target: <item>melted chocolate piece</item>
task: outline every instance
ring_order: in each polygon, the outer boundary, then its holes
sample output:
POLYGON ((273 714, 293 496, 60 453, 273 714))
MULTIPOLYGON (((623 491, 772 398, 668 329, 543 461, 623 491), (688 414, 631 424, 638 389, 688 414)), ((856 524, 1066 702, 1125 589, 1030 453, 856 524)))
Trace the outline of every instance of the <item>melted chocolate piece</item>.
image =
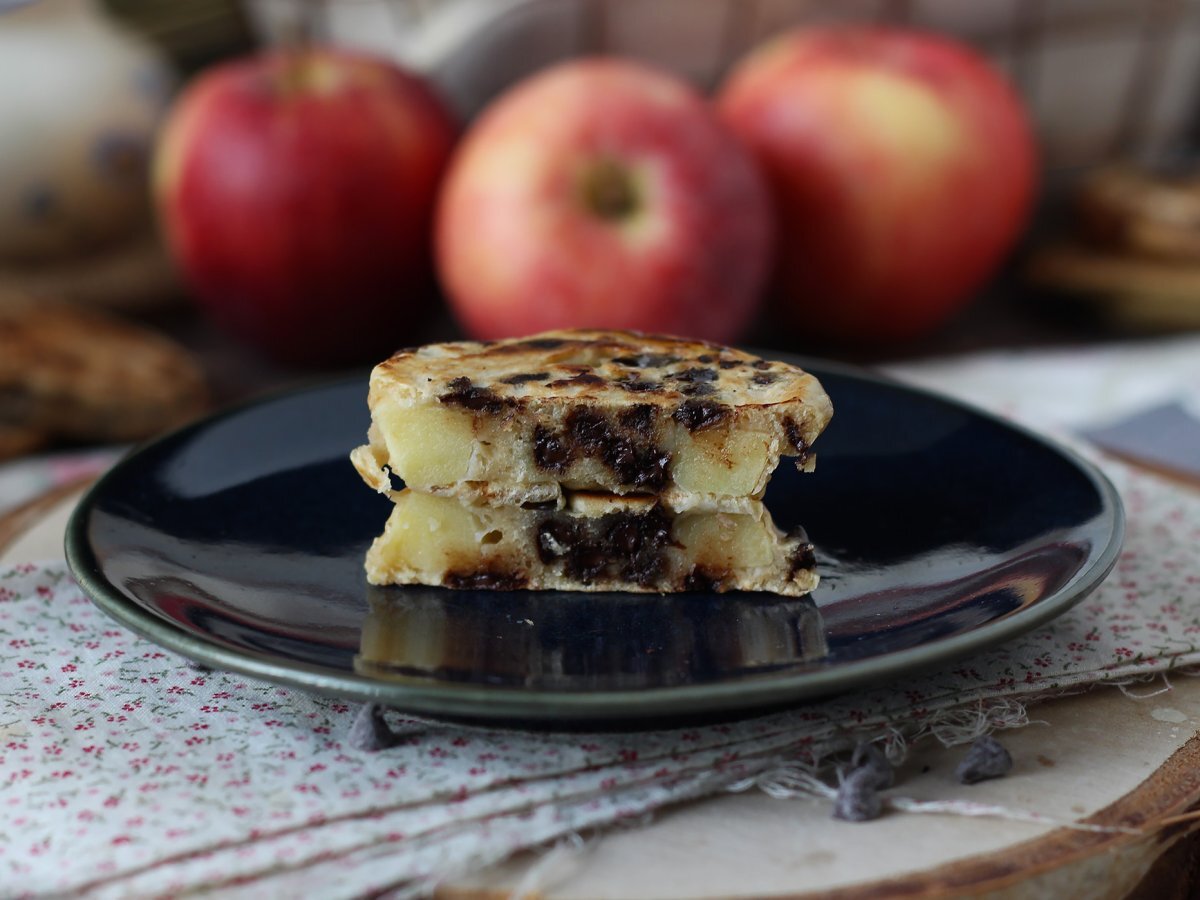
POLYGON ((450 405, 458 405, 470 410, 496 414, 515 404, 512 399, 499 397, 490 388, 474 386, 469 377, 461 376, 449 381, 446 392, 438 397, 440 402, 450 405))
POLYGON ((621 410, 618 414, 618 422, 624 427, 634 432, 639 436, 648 439, 653 438, 653 430, 657 421, 658 411, 653 404, 641 403, 621 410))
POLYGON ((623 484, 659 491, 667 482, 666 472, 671 455, 648 442, 635 441, 617 431, 615 426, 602 414, 586 407, 576 407, 566 416, 568 439, 573 439, 582 454, 601 459, 623 484))
POLYGON ((769 385, 775 382, 779 379, 780 375, 774 372, 761 372, 755 374, 751 380, 754 385, 764 386, 769 385))
POLYGON ((809 446, 802 436, 798 425, 791 416, 785 416, 782 421, 782 425, 786 436, 792 447, 796 449, 801 463, 808 459, 809 446))
POLYGON ((488 569, 474 572, 448 572, 444 577, 443 582, 446 587, 458 590, 520 590, 526 587, 528 581, 525 575, 497 569, 488 569))
POLYGON ((706 364, 712 363, 714 360, 714 356, 707 354, 702 354, 696 358, 698 362, 706 364))
POLYGON ((593 520, 573 519, 562 513, 547 516, 538 524, 536 545, 542 564, 562 563, 563 574, 587 584, 600 577, 618 578, 645 586, 655 583, 661 576, 665 564, 664 549, 672 543, 670 517, 656 505, 651 511, 642 513, 612 512, 593 520))
POLYGON ((572 447, 562 438, 562 436, 539 424, 534 431, 534 456, 535 462, 540 468, 557 473, 563 473, 573 459, 572 447))
POLYGON ((690 431, 702 430, 717 425, 729 417, 730 411, 728 407, 711 401, 701 400, 689 400, 680 405, 673 414, 673 418, 690 431))
POLYGON ((502 383, 513 385, 518 385, 533 381, 537 381, 545 379, 549 377, 549 373, 545 372, 537 372, 535 373, 527 373, 515 374, 501 379, 502 383))
POLYGON ((722 359, 719 364, 721 369, 732 369, 746 364, 744 360, 740 359, 722 359))
POLYGON ((711 383, 704 382, 687 385, 679 391, 686 396, 705 396, 710 395, 716 392, 715 388, 711 383))
POLYGON ((760 359, 760 360, 755 361, 752 365, 753 368, 759 370, 765 370, 771 368, 772 364, 770 361, 760 359))

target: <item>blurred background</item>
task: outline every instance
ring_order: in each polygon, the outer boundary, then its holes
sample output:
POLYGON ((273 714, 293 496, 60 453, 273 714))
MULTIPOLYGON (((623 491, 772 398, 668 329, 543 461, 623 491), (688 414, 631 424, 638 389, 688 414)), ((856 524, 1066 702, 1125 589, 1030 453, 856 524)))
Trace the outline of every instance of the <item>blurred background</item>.
MULTIPOLYGON (((557 0, 0 0, 0 453, 13 456, 70 443, 136 439, 207 409, 329 372, 358 371, 376 360, 345 352, 301 358, 279 351, 212 298, 233 276, 197 260, 204 230, 232 235, 252 214, 223 201, 228 218, 188 211, 187 189, 172 187, 184 166, 238 167, 207 149, 204 138, 228 128, 201 108, 184 123, 181 91, 226 65, 266 49, 364 51, 388 59, 431 86, 467 138, 480 114, 501 92, 556 63, 598 54, 644 60, 683 77, 707 96, 719 95, 733 65, 774 36, 827 24, 896 26, 953 39, 1011 81, 1032 126, 1038 161, 1033 202, 1001 258, 933 323, 864 341, 781 327, 770 301, 731 341, 870 364, 998 347, 1093 343, 1200 329, 1200 180, 1193 173, 1200 122, 1200 0, 557 0), (178 134, 170 153, 161 147, 167 121, 178 134)), ((435 271, 432 291, 411 279, 395 285, 389 339, 397 346, 482 333, 478 321, 446 304, 447 273, 435 271)), ((264 302, 280 322, 290 315, 268 285, 264 302)), ((320 169, 297 172, 292 185, 320 183, 320 169)), ((365 234, 376 225, 366 216, 362 242, 389 239, 365 234)), ((239 285, 238 304, 259 303, 239 285)), ((530 319, 514 312, 513 332, 530 319)), ((340 314, 355 316, 351 295, 340 314)), ((790 252, 783 234, 775 253, 790 252)), ((884 196, 883 181, 866 186, 884 196)))

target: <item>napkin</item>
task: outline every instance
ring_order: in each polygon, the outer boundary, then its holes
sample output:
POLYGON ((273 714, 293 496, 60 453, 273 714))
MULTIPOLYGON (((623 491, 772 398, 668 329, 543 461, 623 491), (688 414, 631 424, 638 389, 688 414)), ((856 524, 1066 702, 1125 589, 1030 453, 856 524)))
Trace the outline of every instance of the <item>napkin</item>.
MULTIPOLYGON (((682 800, 711 794, 789 763, 815 768, 865 740, 915 741, 931 735, 949 743, 1022 722, 1021 703, 1099 683, 1147 678, 1200 662, 1200 496, 1113 462, 1103 466, 1124 497, 1128 516, 1126 544, 1112 577, 1080 605, 1034 633, 929 674, 743 721, 643 733, 539 734, 448 726, 389 715, 399 743, 378 753, 355 749, 347 739, 359 707, 232 675, 200 670, 114 624, 84 598, 61 564, 26 564, 0 571, 0 865, 0 894, 19 897, 57 893, 101 897, 160 896, 204 886, 231 897, 417 895, 452 876, 583 830, 628 822, 682 800)), ((894 373, 927 384, 974 385, 970 398, 1033 421, 1018 385, 1039 362, 1058 366, 1058 357, 1000 356, 943 361, 894 373)), ((1105 362, 1089 362, 1102 379, 1105 362)))

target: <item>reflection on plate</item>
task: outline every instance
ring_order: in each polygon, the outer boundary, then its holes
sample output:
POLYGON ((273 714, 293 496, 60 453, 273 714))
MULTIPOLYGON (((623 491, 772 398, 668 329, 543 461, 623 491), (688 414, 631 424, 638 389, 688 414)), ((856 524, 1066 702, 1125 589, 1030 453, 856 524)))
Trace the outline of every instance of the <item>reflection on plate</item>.
POLYGON ((68 560, 85 591, 112 616, 155 641, 207 664, 343 697, 379 700, 413 713, 451 718, 553 724, 607 721, 661 723, 664 717, 742 713, 875 683, 997 644, 1058 615, 1096 586, 1116 560, 1122 533, 1121 507, 1113 489, 1091 466, 1045 440, 958 404, 843 368, 801 362, 820 376, 836 407, 834 420, 820 442, 817 473, 805 476, 783 464, 765 498, 781 528, 802 524, 817 547, 822 586, 801 602, 769 595, 656 595, 462 592, 423 588, 370 588, 362 575, 362 554, 388 514, 390 502, 364 487, 346 458, 368 427, 365 378, 275 397, 199 423, 134 453, 101 479, 79 506, 68 530, 68 560))
POLYGON ((525 687, 532 690, 603 691, 669 687, 766 672, 822 659, 828 653, 820 616, 812 599, 740 594, 719 595, 563 594, 557 592, 469 593, 438 588, 368 588, 369 609, 354 670, 367 676, 402 681, 413 677, 525 687))

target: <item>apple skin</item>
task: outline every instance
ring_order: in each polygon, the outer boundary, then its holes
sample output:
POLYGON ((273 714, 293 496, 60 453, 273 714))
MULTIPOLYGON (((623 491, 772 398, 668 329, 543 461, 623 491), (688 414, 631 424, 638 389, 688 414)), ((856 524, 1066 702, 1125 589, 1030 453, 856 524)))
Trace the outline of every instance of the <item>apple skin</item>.
POLYGON ((370 360, 395 348, 434 301, 430 234, 437 191, 458 132, 445 106, 422 80, 381 59, 317 48, 278 52, 231 62, 207 71, 191 84, 172 109, 156 150, 154 184, 158 212, 172 255, 197 301, 218 325, 281 362, 306 365, 330 365, 370 360))
POLYGON ((685 82, 653 68, 628 61, 594 58, 562 63, 519 83, 491 104, 459 145, 445 183, 437 213, 436 248, 439 275, 457 318, 473 336, 492 339, 563 327, 621 328, 669 333, 723 342, 735 341, 756 315, 769 266, 773 229, 765 184, 745 149, 718 121, 710 105, 685 82))
POLYGON ((903 342, 932 332, 965 304, 1002 262, 1027 222, 1036 182, 1036 147, 1024 108, 1005 80, 972 49, 944 37, 900 29, 851 27, 792 31, 761 46, 733 69, 716 98, 720 115, 753 151, 770 183, 779 230, 771 303, 778 318, 806 337, 863 345, 903 342))

